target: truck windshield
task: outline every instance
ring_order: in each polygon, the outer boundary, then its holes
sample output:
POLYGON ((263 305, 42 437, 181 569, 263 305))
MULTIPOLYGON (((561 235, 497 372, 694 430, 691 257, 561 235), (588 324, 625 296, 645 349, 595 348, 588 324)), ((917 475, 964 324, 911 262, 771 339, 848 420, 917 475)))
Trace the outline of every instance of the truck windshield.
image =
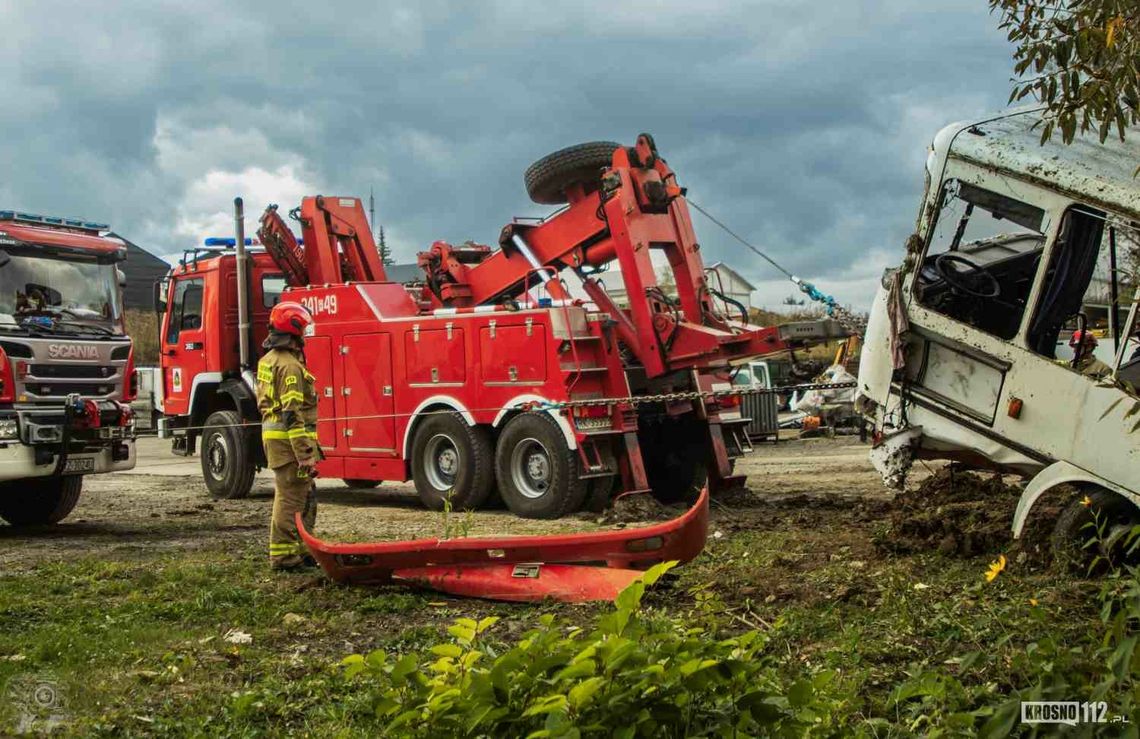
POLYGON ((68 323, 97 325, 108 328, 121 317, 121 302, 115 265, 73 255, 61 256, 39 253, 32 254, 9 252, 7 261, 0 268, 0 325, 17 323, 27 318, 49 316, 68 323))

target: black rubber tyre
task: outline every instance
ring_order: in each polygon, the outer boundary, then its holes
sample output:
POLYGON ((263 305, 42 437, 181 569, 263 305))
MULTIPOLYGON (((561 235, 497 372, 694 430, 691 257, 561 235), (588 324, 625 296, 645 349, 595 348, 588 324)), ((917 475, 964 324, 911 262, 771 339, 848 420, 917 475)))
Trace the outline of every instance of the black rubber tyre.
POLYGON ((606 510, 610 505, 614 497, 614 493, 623 477, 619 473, 618 475, 587 479, 587 491, 583 508, 589 512, 600 513, 606 510))
POLYGON ((357 489, 372 489, 378 487, 382 481, 376 480, 352 479, 344 479, 342 480, 347 487, 357 489))
POLYGON ((82 489, 82 476, 68 476, 17 480, 0 484, 0 517, 13 526, 26 526, 54 524, 64 519, 75 507, 82 489))
POLYGON ((618 143, 601 141, 580 144, 562 149, 543 157, 528 167, 523 177, 528 194, 533 201, 540 204, 562 204, 568 202, 563 190, 570 185, 581 183, 589 185, 598 181, 600 172, 611 164, 614 151, 622 146, 618 143))
POLYGON ((255 460, 256 446, 259 442, 255 426, 243 426, 244 421, 235 410, 216 411, 207 418, 201 440, 200 456, 203 479, 211 496, 218 499, 238 499, 247 497, 252 487, 256 470, 255 460))
POLYGON ((452 510, 476 510, 487 497, 494 482, 492 446, 487 428, 469 426, 459 413, 436 413, 428 416, 417 425, 413 438, 411 452, 412 478, 421 501, 429 510, 442 511, 449 500, 452 510))
POLYGON ((1056 561, 1085 571, 1097 555, 1112 555, 1113 560, 1119 562, 1124 551, 1128 529, 1140 521, 1140 509, 1130 501, 1119 494, 1101 489, 1086 492, 1090 502, 1087 506, 1080 499, 1074 500, 1058 516, 1051 535, 1051 547, 1056 561), (1098 517, 1106 540, 1085 546, 1097 533, 1094 523, 1098 517))
POLYGON ((707 432, 700 422, 693 419, 679 419, 644 425, 639 430, 639 443, 651 493, 657 500, 666 505, 678 503, 691 504, 697 500, 701 490, 708 482, 707 460, 709 455, 707 432))
POLYGON ((578 461, 576 455, 569 447, 557 422, 546 413, 528 412, 513 417, 504 427, 498 439, 495 460, 496 475, 500 493, 509 510, 521 517, 537 519, 556 519, 579 510, 587 492, 586 482, 578 477, 578 461))

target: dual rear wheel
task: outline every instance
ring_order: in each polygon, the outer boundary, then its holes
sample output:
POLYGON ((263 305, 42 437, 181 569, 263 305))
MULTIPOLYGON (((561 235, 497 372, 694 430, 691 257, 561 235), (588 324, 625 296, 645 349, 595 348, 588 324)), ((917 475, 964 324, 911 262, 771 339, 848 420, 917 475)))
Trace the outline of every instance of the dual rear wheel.
POLYGON ((431 510, 476 509, 489 501, 497 478, 499 495, 509 510, 524 518, 555 519, 574 511, 582 505, 587 489, 584 480, 579 479, 576 459, 556 421, 545 413, 523 413, 509 420, 493 445, 489 431, 485 427, 469 425, 459 413, 435 413, 417 425, 412 444, 412 477, 420 499, 431 510))

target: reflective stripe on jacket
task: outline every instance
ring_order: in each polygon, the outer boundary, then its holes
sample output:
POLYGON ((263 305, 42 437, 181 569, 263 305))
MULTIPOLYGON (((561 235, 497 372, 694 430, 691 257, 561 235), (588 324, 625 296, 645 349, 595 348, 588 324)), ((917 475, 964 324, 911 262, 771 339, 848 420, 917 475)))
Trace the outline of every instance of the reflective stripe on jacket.
POLYGON ((312 375, 307 371, 301 353, 277 347, 268 351, 258 363, 257 386, 258 407, 262 421, 262 438, 269 467, 274 469, 294 461, 304 463, 322 458, 317 439, 317 396, 312 375))

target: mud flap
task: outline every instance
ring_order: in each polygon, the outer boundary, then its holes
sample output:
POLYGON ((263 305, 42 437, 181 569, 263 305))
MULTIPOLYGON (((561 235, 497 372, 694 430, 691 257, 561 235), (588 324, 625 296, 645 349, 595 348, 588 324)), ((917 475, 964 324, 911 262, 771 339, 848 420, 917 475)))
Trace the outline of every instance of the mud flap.
POLYGON ((688 562, 700 553, 706 541, 708 520, 708 489, 703 489, 695 505, 676 519, 648 527, 599 532, 520 537, 489 537, 339 544, 322 541, 306 530, 299 514, 296 518, 297 529, 315 559, 333 581, 356 584, 398 584, 425 587, 462 596, 511 601, 537 601, 549 598, 570 603, 612 599, 647 567, 666 561, 688 562))

